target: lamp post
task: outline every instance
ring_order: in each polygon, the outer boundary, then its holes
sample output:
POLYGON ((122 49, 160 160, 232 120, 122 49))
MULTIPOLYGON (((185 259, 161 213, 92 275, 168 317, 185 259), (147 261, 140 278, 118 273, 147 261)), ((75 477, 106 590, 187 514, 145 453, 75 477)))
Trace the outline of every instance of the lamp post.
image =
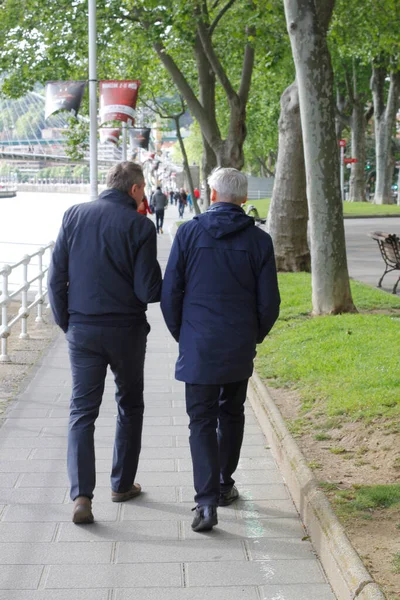
POLYGON ((96 49, 96 0, 88 0, 89 38, 89 106, 90 128, 90 183, 90 199, 93 200, 97 199, 98 193, 97 179, 98 175, 97 146, 97 86, 96 49))

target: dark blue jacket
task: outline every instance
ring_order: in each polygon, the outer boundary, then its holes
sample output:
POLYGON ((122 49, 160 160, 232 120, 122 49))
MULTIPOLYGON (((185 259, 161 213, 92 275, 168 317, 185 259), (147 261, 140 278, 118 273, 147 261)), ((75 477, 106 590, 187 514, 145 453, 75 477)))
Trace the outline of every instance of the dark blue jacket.
POLYGON ((160 301, 161 273, 157 258, 156 235, 154 224, 144 216, 137 213, 135 202, 128 194, 112 189, 102 192, 96 201, 74 205, 65 212, 60 232, 56 242, 49 274, 49 299, 56 323, 66 332, 69 322, 123 325, 146 320, 145 314, 147 303, 160 301))
POLYGON ((221 384, 243 380, 251 376, 257 343, 261 342, 270 330, 278 317, 280 300, 272 241, 268 234, 255 226, 253 219, 245 215, 241 207, 228 203, 216 203, 205 213, 196 217, 179 228, 173 244, 163 283, 161 305, 166 323, 172 335, 179 343, 179 356, 176 366, 176 378, 188 383, 205 384, 221 384))

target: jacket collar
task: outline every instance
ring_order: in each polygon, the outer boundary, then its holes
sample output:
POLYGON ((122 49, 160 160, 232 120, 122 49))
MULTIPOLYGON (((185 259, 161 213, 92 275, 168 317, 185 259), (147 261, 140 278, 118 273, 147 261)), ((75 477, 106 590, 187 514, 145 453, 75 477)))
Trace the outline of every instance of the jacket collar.
POLYGON ((121 204, 129 205, 137 211, 137 208, 135 200, 125 192, 122 192, 118 190, 109 188, 103 191, 99 196, 98 200, 104 200, 114 202, 121 204))
POLYGON ((244 213, 244 211, 242 207, 236 204, 235 204, 228 202, 216 202, 212 204, 211 204, 209 208, 208 207, 207 212, 212 212, 222 210, 235 211, 239 212, 244 213))

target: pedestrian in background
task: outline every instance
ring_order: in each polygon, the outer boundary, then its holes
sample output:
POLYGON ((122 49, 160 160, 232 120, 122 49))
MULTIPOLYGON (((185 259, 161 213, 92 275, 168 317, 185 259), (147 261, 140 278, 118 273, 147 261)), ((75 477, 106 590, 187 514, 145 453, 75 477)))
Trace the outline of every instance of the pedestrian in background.
POLYGON ((69 424, 67 459, 71 498, 74 502, 72 522, 79 524, 92 523, 92 501, 95 484, 95 463, 94 430, 102 399, 108 364, 114 374, 116 386, 117 419, 111 477, 111 498, 115 503, 129 500, 140 494, 141 486, 134 482, 140 453, 144 405, 143 396, 144 362, 147 336, 150 329, 146 319, 147 303, 160 301, 161 273, 157 258, 156 235, 153 223, 136 211, 143 199, 145 183, 141 167, 133 162, 122 162, 112 167, 107 176, 107 189, 94 201, 70 207, 64 215, 60 232, 55 245, 49 275, 49 298, 55 321, 67 335, 73 383, 69 424))
POLYGON ((179 217, 182 218, 184 213, 185 207, 187 204, 187 195, 183 187, 182 189, 181 187, 178 202, 178 207, 179 217))
POLYGON ((168 199, 166 195, 161 191, 161 187, 157 185, 157 188, 152 198, 152 204, 156 217, 156 227, 157 233, 163 233, 164 212, 168 204, 168 199))
POLYGON ((254 219, 246 215, 241 206, 247 198, 247 177, 235 169, 227 168, 214 171, 209 178, 212 206, 204 213, 184 223, 177 231, 166 270, 162 291, 161 307, 168 329, 179 344, 179 355, 176 365, 176 379, 185 382, 186 407, 190 423, 190 447, 193 466, 196 510, 192 526, 193 531, 207 531, 218 523, 217 506, 227 506, 238 498, 239 494, 232 476, 238 465, 244 430, 244 406, 249 378, 252 374, 257 342, 261 343, 278 317, 280 301, 272 240, 268 234, 255 226, 254 219))

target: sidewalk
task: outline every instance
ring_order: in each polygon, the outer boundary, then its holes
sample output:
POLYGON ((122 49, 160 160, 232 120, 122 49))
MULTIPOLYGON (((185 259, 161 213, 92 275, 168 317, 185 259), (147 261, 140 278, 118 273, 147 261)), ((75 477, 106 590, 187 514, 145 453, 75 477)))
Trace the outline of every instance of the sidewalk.
MULTIPOLYGON (((229 507, 218 509, 219 525, 211 533, 197 534, 191 531, 193 488, 183 384, 175 381, 173 370, 178 348, 164 325, 158 305, 152 305, 147 313, 152 330, 149 336, 145 373, 145 418, 142 453, 137 480, 145 492, 137 499, 121 504, 111 503, 109 478, 115 421, 112 377, 107 378, 105 394, 96 430, 97 485, 93 505, 96 522, 85 527, 72 524, 65 462, 70 378, 67 349, 63 334, 58 338, 47 354, 27 387, 10 408, 0 434, 0 600, 226 600, 335 600, 304 530, 251 409, 247 405, 245 437, 239 468, 235 476, 242 499, 229 507)), ((165 266, 170 247, 170 238, 166 233, 159 237, 159 261, 165 266)), ((164 232, 177 217, 176 207, 169 207, 164 232)))

